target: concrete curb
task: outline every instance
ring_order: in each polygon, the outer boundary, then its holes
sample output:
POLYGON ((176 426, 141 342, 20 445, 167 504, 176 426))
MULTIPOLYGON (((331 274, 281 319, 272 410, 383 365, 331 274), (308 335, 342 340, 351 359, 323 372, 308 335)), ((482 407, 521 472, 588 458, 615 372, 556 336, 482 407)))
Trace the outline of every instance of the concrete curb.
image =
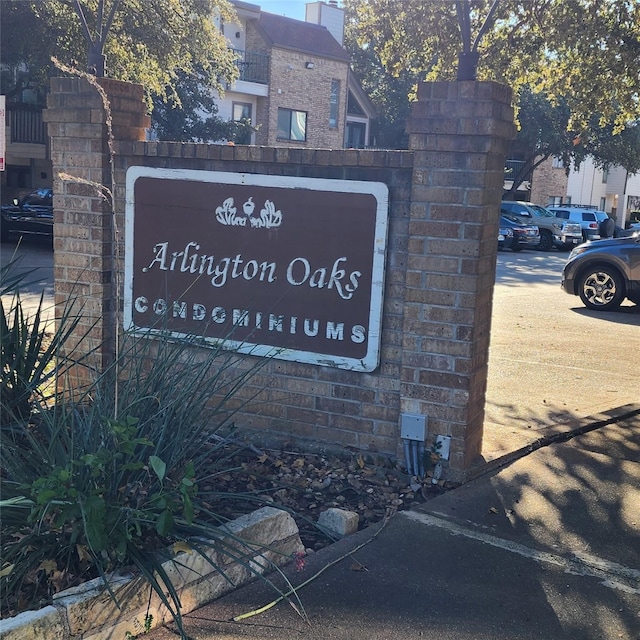
POLYGON ((491 474, 543 447, 556 443, 567 442, 573 438, 605 426, 625 420, 640 414, 640 404, 634 403, 612 409, 607 413, 580 419, 576 424, 569 425, 563 424, 547 429, 547 433, 543 436, 534 440, 525 446, 471 469, 465 477, 465 484, 480 477, 491 474))
MULTIPOLYGON (((170 613, 145 580, 138 576, 120 575, 111 577, 109 585, 121 605, 116 604, 100 578, 56 594, 51 605, 37 611, 26 611, 12 618, 0 620, 0 640, 110 640, 135 636, 172 619, 170 613)), ((264 507, 250 514, 243 516, 220 528, 221 538, 237 547, 237 554, 245 557, 244 563, 233 561, 213 548, 203 556, 198 553, 182 551, 162 565, 180 596, 182 615, 188 613, 253 579, 256 575, 266 573, 275 567, 288 563, 296 552, 304 551, 295 521, 287 512, 271 507, 264 507), (214 564, 225 572, 224 577, 214 564)))

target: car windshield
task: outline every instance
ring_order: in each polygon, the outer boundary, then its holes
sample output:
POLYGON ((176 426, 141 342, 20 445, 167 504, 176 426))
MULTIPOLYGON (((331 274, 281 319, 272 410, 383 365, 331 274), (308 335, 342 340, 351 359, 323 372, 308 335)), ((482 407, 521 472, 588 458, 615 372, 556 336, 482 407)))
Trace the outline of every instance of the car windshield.
POLYGON ((26 196, 23 200, 23 205, 40 206, 52 206, 52 191, 49 189, 39 189, 32 192, 26 196))
POLYGON ((501 214, 501 218, 513 223, 520 224, 522 224, 521 220, 519 219, 514 215, 509 213, 503 212, 501 214))
POLYGON ((536 214, 541 217, 556 217, 553 213, 542 207, 538 205, 530 205, 531 208, 535 210, 536 214))

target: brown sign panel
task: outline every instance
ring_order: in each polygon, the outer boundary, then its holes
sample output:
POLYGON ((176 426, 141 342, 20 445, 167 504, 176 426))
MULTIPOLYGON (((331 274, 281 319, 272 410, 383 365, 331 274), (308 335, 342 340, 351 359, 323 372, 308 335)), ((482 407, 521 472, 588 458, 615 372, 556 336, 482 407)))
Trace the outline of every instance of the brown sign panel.
POLYGON ((178 336, 198 336, 247 353, 370 372, 379 365, 379 357, 388 212, 388 188, 382 183, 285 177, 248 174, 131 167, 127 174, 125 281, 125 326, 141 332, 168 330, 178 336))

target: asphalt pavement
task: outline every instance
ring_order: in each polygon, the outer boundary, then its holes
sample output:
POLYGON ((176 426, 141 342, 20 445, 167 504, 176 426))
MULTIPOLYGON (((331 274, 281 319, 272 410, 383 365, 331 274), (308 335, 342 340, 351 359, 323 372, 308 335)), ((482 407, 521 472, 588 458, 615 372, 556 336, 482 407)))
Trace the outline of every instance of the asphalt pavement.
MULTIPOLYGON (((261 608, 274 600, 274 593, 260 581, 242 588, 186 616, 185 628, 194 640, 297 640, 409 640, 427 638, 446 640, 640 640, 640 419, 637 415, 535 451, 495 471, 437 497, 416 510, 396 513, 387 523, 373 526, 309 556, 301 573, 291 566, 287 575, 294 585, 300 585, 298 611, 284 601, 259 614, 234 623, 233 618, 261 608)), ((148 640, 175 640, 176 632, 170 626, 152 631, 148 640)))
POLYGON ((20 294, 23 304, 23 309, 28 313, 32 313, 39 307, 41 295, 43 299, 42 307, 46 318, 53 320, 54 312, 53 250, 47 242, 32 240, 18 244, 12 243, 0 243, 0 266, 3 268, 12 263, 10 270, 12 275, 23 275, 24 279, 21 286, 20 294))

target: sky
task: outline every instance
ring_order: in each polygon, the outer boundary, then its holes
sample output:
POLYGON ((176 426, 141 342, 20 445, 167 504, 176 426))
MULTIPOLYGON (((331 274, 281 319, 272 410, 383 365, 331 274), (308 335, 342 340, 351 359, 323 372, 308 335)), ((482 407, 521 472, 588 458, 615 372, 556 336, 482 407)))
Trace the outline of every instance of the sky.
POLYGON ((309 0, 250 0, 252 3, 260 6, 262 10, 279 15, 283 15, 287 17, 299 20, 304 21, 305 17, 305 5, 309 0))

